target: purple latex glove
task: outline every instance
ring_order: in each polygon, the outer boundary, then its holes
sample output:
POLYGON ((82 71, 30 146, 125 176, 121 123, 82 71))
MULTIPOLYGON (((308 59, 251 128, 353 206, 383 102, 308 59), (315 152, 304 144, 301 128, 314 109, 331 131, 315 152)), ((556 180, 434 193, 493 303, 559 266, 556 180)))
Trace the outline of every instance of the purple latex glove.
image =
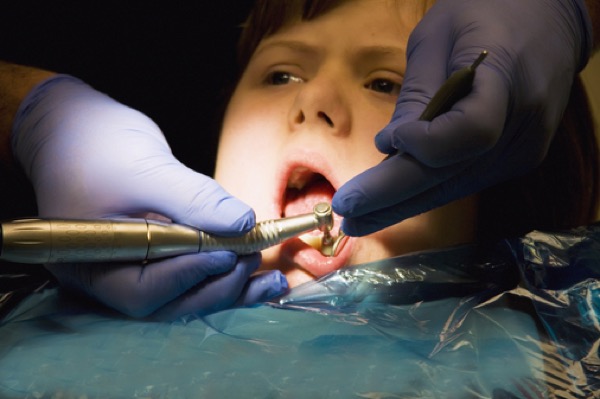
MULTIPOLYGON (((12 139, 13 151, 32 183, 35 190, 40 216, 58 218, 152 217, 165 218, 215 234, 229 236, 246 232, 255 225, 253 210, 227 193, 213 180, 186 167, 175 159, 160 129, 145 115, 117 102, 73 77, 59 75, 45 81, 31 91, 21 105, 14 122, 12 139)), ((151 262, 145 265, 125 263, 46 265, 63 285, 84 293, 126 314, 136 317, 156 316, 162 319, 172 319, 188 314, 204 314, 234 305, 246 305, 277 295, 288 287, 285 279, 278 271, 250 277, 260 264, 260 254, 242 257, 228 251, 187 255, 151 262)))
POLYGON ((375 138, 377 148, 384 153, 390 153, 397 149, 399 154, 355 177, 340 188, 333 198, 332 205, 335 212, 345 217, 341 228, 349 235, 360 236, 373 232, 526 172, 538 165, 544 158, 567 103, 573 78, 586 63, 591 51, 591 24, 583 0, 438 0, 414 30, 408 41, 406 75, 392 120, 375 138), (454 105, 451 110, 428 122, 418 120, 426 105, 452 72, 471 64, 484 49, 490 53, 478 68, 471 93, 454 105))

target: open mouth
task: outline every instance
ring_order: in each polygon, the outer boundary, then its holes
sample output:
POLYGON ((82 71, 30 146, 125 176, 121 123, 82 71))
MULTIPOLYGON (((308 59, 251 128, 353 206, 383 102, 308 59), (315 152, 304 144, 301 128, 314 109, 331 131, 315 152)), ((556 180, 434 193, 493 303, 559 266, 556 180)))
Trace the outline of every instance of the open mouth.
MULTIPOLYGON (((287 183, 281 197, 281 217, 293 216, 312 212, 315 205, 322 202, 330 203, 336 190, 333 185, 324 175, 305 166, 296 166, 289 171, 287 183)), ((330 257, 322 253, 321 242, 322 233, 316 230, 297 239, 291 240, 283 246, 285 255, 295 263, 315 276, 320 276, 343 266, 349 258, 349 251, 345 245, 336 257, 330 257)), ((331 233, 334 238, 338 236, 341 218, 334 214, 334 224, 331 233)))
POLYGON ((320 202, 325 202, 330 203, 335 191, 334 187, 323 175, 312 171, 305 167, 298 167, 291 172, 283 197, 282 217, 311 212, 314 205, 320 202))

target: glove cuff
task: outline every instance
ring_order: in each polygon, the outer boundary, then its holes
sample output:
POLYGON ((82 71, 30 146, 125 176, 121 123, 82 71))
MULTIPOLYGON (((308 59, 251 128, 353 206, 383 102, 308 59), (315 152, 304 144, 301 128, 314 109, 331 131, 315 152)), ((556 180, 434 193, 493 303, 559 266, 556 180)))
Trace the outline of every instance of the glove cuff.
POLYGON ((32 113, 36 106, 40 104, 53 88, 66 82, 81 84, 86 84, 82 81, 72 76, 63 74, 58 74, 41 81, 30 90, 21 103, 18 108, 13 121, 10 137, 10 145, 15 158, 29 176, 28 158, 31 157, 30 151, 24 150, 29 147, 23 144, 28 141, 26 131, 28 131, 32 124, 35 125, 37 121, 30 121, 28 118, 32 113))

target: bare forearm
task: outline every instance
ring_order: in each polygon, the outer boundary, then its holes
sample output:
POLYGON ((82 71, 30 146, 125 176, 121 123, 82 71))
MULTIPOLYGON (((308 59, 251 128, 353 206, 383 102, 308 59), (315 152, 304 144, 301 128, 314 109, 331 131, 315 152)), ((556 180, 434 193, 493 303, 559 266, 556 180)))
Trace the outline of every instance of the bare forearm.
POLYGON ((594 42, 593 44, 594 50, 598 50, 600 46, 600 0, 586 0, 586 5, 592 21, 594 42))
POLYGON ((14 163, 10 146, 10 139, 11 129, 15 115, 22 101, 30 90, 37 84, 43 80, 53 75, 55 73, 39 69, 0 61, 0 163, 7 167, 11 167, 14 163))

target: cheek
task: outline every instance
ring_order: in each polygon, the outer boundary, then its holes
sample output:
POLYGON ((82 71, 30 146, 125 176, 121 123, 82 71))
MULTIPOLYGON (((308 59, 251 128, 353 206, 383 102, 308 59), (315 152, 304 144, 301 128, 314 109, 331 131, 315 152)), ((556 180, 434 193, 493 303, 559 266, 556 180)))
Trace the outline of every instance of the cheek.
POLYGON ((360 246, 356 246, 355 255, 351 260, 352 264, 359 264, 433 248, 441 248, 468 243, 476 239, 477 195, 458 200, 446 205, 405 220, 395 225, 360 239, 360 246))
POLYGON ((424 233, 428 228, 428 224, 422 215, 404 221, 398 224, 357 240, 357 244, 355 250, 354 255, 351 260, 351 264, 362 264, 380 260, 428 248, 432 245, 431 244, 424 233))
POLYGON ((215 179, 220 184, 231 194, 245 201, 249 200, 249 194, 253 192, 252 187, 256 187, 256 191, 260 191, 260 186, 268 178, 267 173, 271 169, 272 159, 270 152, 266 152, 263 146, 255 140, 250 140, 242 135, 221 145, 215 172, 215 179))
POLYGON ((256 115, 256 111, 251 102, 243 101, 235 94, 227 108, 223 121, 217 156, 217 168, 219 173, 224 168, 232 169, 231 162, 237 162, 240 160, 247 159, 253 155, 254 148, 246 144, 253 139, 260 140, 262 136, 256 134, 258 129, 256 125, 260 119, 256 115))
POLYGON ((246 145, 253 140, 259 141, 267 136, 268 130, 263 127, 266 121, 259 108, 251 102, 242 100, 235 96, 228 107, 224 117, 219 145, 218 162, 225 158, 228 162, 236 158, 235 153, 240 157, 246 158, 253 153, 254 147, 246 145))
POLYGON ((258 202, 257 194, 262 192, 267 188, 262 186, 273 180, 271 176, 273 172, 278 151, 279 141, 276 132, 280 131, 280 121, 267 112, 269 108, 257 102, 246 101, 244 97, 234 97, 227 110, 223 123, 216 161, 215 178, 228 192, 253 206, 258 202))
POLYGON ((352 135, 347 147, 337 149, 340 151, 340 162, 345 166, 340 169, 344 174, 344 182, 369 168, 374 166, 381 162, 386 156, 378 151, 375 145, 375 135, 389 123, 394 109, 394 105, 383 104, 379 108, 369 109, 370 104, 368 104, 359 109, 354 120, 352 135))

